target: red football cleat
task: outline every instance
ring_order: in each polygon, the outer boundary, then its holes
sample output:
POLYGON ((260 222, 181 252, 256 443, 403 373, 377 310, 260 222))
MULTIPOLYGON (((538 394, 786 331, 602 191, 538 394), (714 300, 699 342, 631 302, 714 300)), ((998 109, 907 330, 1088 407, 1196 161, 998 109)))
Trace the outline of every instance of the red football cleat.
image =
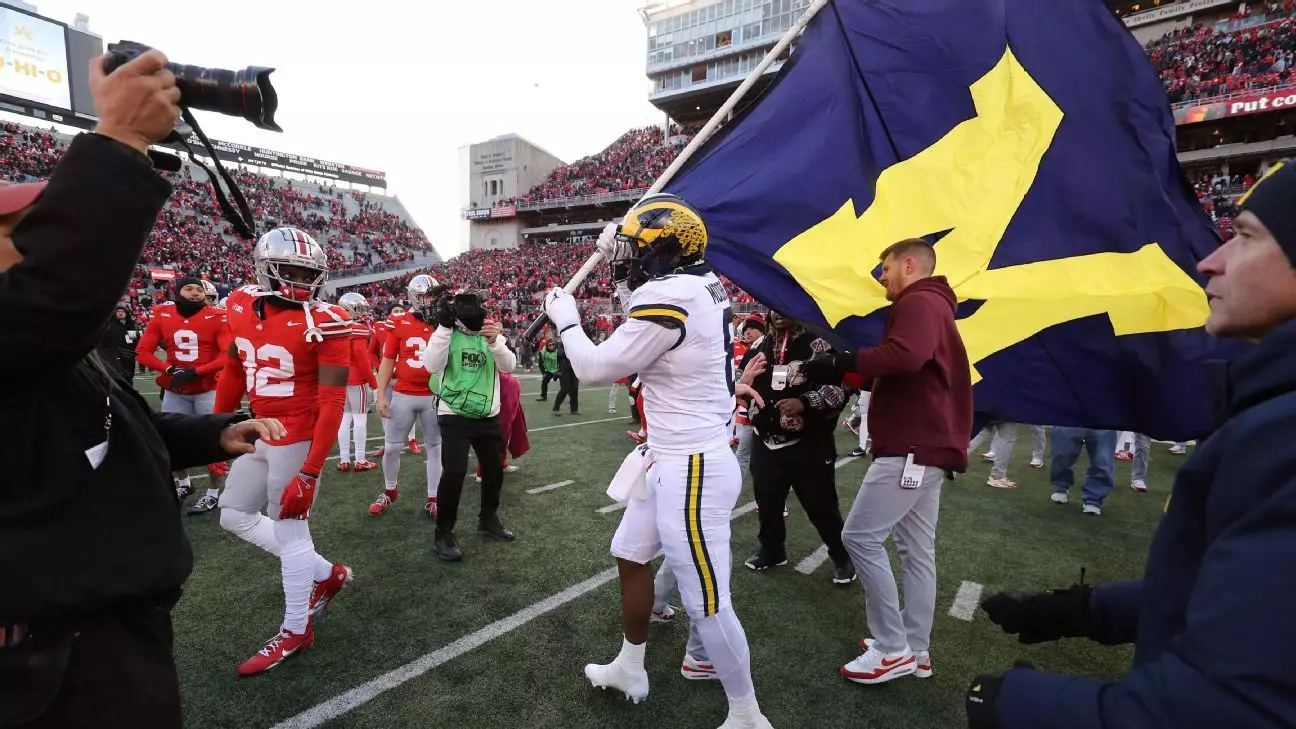
POLYGON ((397 498, 397 491, 393 489, 388 489, 379 495, 369 508, 369 514, 372 516, 377 516, 386 512, 397 498))
POLYGON ((337 466, 337 470, 340 472, 349 472, 352 470, 352 466, 351 462, 347 461, 340 461, 337 466))
POLYGON ((408 445, 410 453, 417 455, 422 454, 422 449, 416 440, 410 438, 408 445))
POLYGON ((238 667, 237 672, 239 677, 247 677, 256 675, 272 669, 290 657, 308 649, 313 645, 314 636, 312 627, 308 621, 304 634, 296 634, 283 629, 274 637, 268 641, 264 648, 259 651, 238 667))
POLYGON ((423 507, 429 518, 435 519, 438 515, 438 506, 436 497, 428 497, 424 507, 423 507))
POLYGON ((375 453, 375 457, 380 459, 384 456, 385 450, 385 448, 381 448, 375 453))
POLYGON ((376 469, 379 466, 375 463, 367 460, 354 462, 353 470, 356 472, 362 472, 376 469))
POLYGON ((350 568, 340 564, 334 564, 330 576, 322 581, 315 582, 308 609, 308 615, 313 619, 322 612, 336 595, 349 585, 353 578, 353 573, 350 568))

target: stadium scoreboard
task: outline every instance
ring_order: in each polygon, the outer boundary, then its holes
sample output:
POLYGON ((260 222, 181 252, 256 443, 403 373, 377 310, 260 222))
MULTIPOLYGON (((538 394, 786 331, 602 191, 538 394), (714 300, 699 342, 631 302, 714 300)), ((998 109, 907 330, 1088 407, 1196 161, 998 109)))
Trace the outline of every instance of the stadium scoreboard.
POLYGON ((103 53, 103 42, 99 37, 72 29, 60 22, 0 3, 0 109, 34 117, 84 127, 92 126, 95 120, 95 111, 89 89, 88 67, 91 60, 103 53))

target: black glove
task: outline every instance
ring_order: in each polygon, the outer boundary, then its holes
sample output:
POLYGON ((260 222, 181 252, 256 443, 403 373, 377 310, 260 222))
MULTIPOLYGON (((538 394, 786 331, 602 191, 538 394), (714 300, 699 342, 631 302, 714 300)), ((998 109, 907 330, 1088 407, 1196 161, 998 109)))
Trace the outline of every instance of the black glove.
POLYGON ((438 301, 435 314, 438 325, 448 328, 453 329, 456 323, 456 316, 453 309, 453 295, 447 291, 441 297, 438 301))
POLYGON ((195 369, 189 368, 180 368, 173 366, 169 366, 166 372, 171 378, 171 387, 182 387, 192 383, 199 377, 198 373, 195 369))
POLYGON ((804 362, 801 369, 803 374, 810 380, 818 382, 840 382, 846 373, 856 371, 856 353, 852 350, 828 354, 823 354, 814 356, 804 362))
MULTIPOLYGON (((982 674, 972 681, 965 696, 965 706, 969 729, 998 729, 997 700, 1003 684, 1005 673, 982 674)), ((1026 661, 1016 661, 1014 668, 1034 670, 1034 665, 1026 661)))
POLYGON ((1065 589, 1032 594, 1017 592, 996 594, 980 604, 992 622, 1000 626, 1006 633, 1019 634, 1019 643, 1031 644, 1055 640, 1066 637, 1094 637, 1095 629, 1090 601, 1093 586, 1077 584, 1065 589))

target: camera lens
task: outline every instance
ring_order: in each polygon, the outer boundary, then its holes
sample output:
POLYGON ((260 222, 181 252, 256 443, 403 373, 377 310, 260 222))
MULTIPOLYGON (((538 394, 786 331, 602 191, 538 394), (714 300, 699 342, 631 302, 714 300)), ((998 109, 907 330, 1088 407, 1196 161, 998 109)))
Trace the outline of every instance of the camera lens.
POLYGON ((175 75, 181 94, 181 103, 190 107, 243 118, 259 128, 274 131, 283 131, 274 121, 274 114, 277 108, 277 95, 268 77, 274 69, 256 66, 237 71, 188 65, 167 64, 175 75))

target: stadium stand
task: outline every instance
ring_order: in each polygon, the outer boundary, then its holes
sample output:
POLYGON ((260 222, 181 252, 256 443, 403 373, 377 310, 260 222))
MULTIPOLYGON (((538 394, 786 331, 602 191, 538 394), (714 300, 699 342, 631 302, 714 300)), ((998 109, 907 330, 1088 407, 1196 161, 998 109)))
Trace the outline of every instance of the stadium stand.
POLYGON ((1259 91, 1293 84, 1293 61, 1296 54, 1296 33, 1293 28, 1296 2, 1289 0, 1283 3, 1268 3, 1263 13, 1252 12, 1252 6, 1219 23, 1197 23, 1174 30, 1147 45, 1145 51, 1162 78, 1170 103, 1176 103, 1218 97, 1245 91, 1259 91))
MULTIPOLYGON (((432 247, 397 199, 325 187, 314 183, 262 176, 243 170, 230 170, 259 221, 298 226, 312 233, 326 246, 334 276, 403 267, 416 260, 436 259, 432 247)), ((138 312, 141 299, 154 297, 151 269, 171 269, 187 275, 206 276, 223 292, 252 280, 250 242, 238 239, 220 214, 205 173, 187 162, 178 173, 168 175, 174 189, 170 202, 162 212, 131 285, 128 300, 138 312)), ((6 123, 0 132, 0 176, 7 180, 24 181, 49 177, 70 139, 55 132, 6 123)))
POLYGON ((525 194, 499 204, 533 205, 546 201, 572 197, 644 189, 650 187, 672 161, 679 149, 691 139, 691 135, 679 127, 672 126, 670 138, 676 142, 669 145, 663 144, 663 130, 658 125, 628 130, 601 152, 555 169, 545 181, 525 194))

